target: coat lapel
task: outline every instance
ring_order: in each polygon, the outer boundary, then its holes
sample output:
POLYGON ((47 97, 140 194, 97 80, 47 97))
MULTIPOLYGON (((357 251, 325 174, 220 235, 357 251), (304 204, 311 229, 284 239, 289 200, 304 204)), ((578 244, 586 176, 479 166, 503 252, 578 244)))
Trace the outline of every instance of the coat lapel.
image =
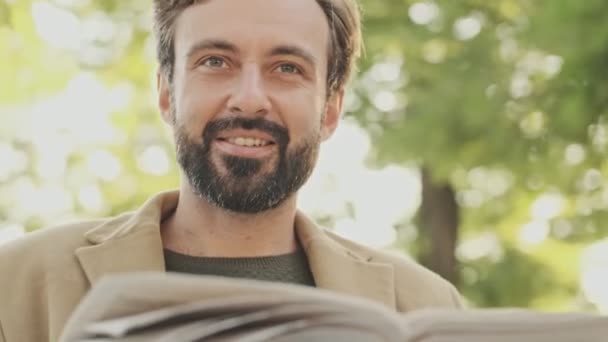
POLYGON ((295 226, 298 237, 307 255, 309 262, 317 287, 366 298, 382 303, 392 308, 396 308, 396 302, 393 266, 385 263, 371 262, 369 257, 359 255, 340 244, 319 228, 303 214, 298 212, 295 226))
MULTIPOLYGON (((152 198, 134 213, 122 215, 87 232, 85 236, 91 245, 76 249, 75 254, 91 286, 104 276, 113 273, 140 271, 165 271, 162 242, 159 226, 162 218, 175 209, 179 195, 177 190, 160 194, 152 198)), ((366 298, 382 303, 392 308, 396 307, 393 265, 370 261, 369 256, 359 255, 330 237, 329 233, 323 231, 299 211, 296 216, 295 225, 297 235, 307 255, 317 287, 366 298)))
POLYGON ((114 273, 141 271, 165 271, 161 234, 160 236, 160 226, 161 218, 174 209, 177 203, 178 192, 168 192, 159 194, 148 201, 135 213, 122 215, 95 228, 86 233, 85 237, 91 245, 76 249, 75 254, 89 281, 93 285, 103 276, 114 273))

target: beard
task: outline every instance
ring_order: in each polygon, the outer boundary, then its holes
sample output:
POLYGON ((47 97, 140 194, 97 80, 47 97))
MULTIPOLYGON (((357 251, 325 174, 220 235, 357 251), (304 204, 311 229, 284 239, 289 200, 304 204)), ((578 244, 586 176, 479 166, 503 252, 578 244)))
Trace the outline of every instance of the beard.
POLYGON ((283 127, 262 118, 251 118, 236 117, 215 120, 208 123, 202 133, 202 143, 198 143, 189 137, 185 128, 181 125, 177 126, 175 133, 177 159, 196 195, 221 208, 238 213, 259 213, 277 207, 300 189, 310 176, 318 155, 320 140, 319 131, 309 136, 300 143, 290 148, 288 131, 283 127), (212 145, 223 130, 237 129, 256 130, 269 134, 274 140, 276 153, 267 158, 247 158, 213 152, 212 145))

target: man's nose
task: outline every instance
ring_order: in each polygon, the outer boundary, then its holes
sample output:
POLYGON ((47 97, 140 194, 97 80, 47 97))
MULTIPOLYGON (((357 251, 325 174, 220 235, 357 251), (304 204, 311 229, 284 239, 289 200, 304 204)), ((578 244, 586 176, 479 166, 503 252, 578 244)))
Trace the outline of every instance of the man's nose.
POLYGON ((241 73, 235 83, 234 89, 228 102, 228 109, 233 113, 237 113, 249 115, 265 115, 270 112, 271 106, 263 76, 258 66, 252 63, 243 66, 241 73))

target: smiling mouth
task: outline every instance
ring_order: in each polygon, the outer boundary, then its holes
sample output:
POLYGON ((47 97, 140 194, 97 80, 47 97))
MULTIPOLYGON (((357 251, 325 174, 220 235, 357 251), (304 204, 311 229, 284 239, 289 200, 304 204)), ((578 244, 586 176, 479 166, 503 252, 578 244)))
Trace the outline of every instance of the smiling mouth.
POLYGON ((237 137, 224 137, 216 139, 216 145, 219 151, 228 155, 244 158, 253 159, 267 158, 276 153, 276 148, 277 144, 275 142, 261 138, 245 137, 235 136, 237 137))
POLYGON ((218 138, 219 141, 226 142, 236 146, 245 147, 264 147, 276 144, 272 141, 258 138, 246 137, 231 137, 229 138, 218 138))

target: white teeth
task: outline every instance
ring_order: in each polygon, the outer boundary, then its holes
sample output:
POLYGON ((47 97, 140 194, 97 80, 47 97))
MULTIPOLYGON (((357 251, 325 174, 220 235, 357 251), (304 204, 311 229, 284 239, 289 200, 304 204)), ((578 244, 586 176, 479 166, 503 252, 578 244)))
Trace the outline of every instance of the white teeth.
POLYGON ((230 138, 226 140, 231 143, 237 145, 251 147, 257 147, 264 146, 269 144, 269 142, 261 139, 255 138, 238 137, 234 138, 230 138))

